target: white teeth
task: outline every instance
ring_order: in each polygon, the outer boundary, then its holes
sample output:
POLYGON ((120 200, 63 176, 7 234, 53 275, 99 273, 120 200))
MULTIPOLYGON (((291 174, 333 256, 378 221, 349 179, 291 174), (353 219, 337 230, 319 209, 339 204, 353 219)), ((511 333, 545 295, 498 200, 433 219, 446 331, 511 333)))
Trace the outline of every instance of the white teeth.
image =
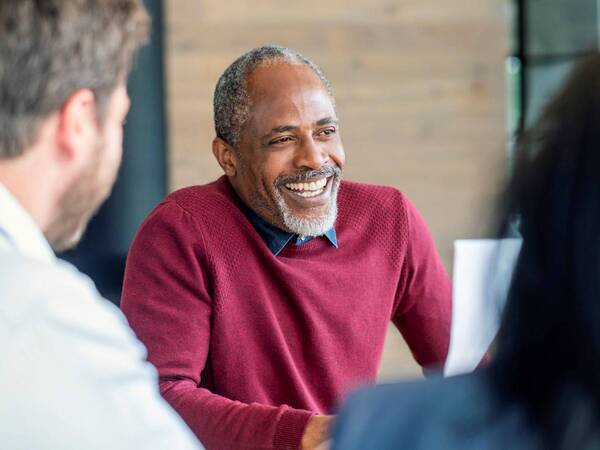
POLYGON ((316 191, 304 192, 298 192, 297 194, 305 198, 312 197, 319 195, 323 192, 323 189, 320 189, 316 191))
POLYGON ((296 191, 305 191, 303 192, 299 192, 300 195, 305 196, 312 196, 317 195, 322 192, 327 183, 327 178, 322 178, 320 180, 308 183, 289 183, 285 185, 288 189, 296 191), (311 194, 309 195, 302 195, 304 194, 311 194))

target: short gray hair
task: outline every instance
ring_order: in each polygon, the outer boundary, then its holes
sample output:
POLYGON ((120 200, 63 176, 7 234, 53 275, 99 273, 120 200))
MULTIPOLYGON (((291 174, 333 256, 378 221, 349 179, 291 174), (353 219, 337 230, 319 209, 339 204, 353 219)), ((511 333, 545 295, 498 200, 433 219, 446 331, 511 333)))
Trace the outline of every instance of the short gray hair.
POLYGON ((247 78, 257 68, 264 65, 279 62, 294 64, 303 64, 309 67, 319 77, 335 104, 331 84, 320 68, 297 51, 281 46, 269 45, 250 50, 234 61, 225 71, 218 80, 214 95, 214 123, 216 135, 234 148, 238 145, 242 128, 249 116, 251 103, 247 90, 247 78))
POLYGON ((14 157, 21 154, 35 142, 42 121, 61 107, 73 93, 80 89, 89 89, 94 92, 100 119, 102 119, 107 100, 122 77, 127 75, 134 51, 148 38, 149 18, 141 0, 1 0, 0 5, 0 158, 14 157))

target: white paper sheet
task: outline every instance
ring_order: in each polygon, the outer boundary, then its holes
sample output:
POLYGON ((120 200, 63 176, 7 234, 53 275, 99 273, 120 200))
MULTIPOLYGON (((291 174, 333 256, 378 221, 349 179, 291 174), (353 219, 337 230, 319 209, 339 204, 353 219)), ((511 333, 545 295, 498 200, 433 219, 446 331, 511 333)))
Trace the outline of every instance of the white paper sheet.
POLYGON ((455 375, 475 370, 497 333, 502 309, 514 267, 521 245, 521 239, 475 239, 473 240, 456 240, 454 246, 453 307, 450 348, 444 371, 445 376, 455 375))

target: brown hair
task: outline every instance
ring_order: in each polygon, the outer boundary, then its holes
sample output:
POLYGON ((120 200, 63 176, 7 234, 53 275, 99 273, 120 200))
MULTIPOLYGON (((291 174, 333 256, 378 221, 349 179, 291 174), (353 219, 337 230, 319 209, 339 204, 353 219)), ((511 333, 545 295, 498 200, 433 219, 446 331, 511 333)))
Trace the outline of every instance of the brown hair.
POLYGON ((0 2, 0 158, 18 156, 35 141, 40 122, 61 107, 76 90, 89 89, 94 92, 100 117, 108 99, 121 78, 129 71, 134 51, 146 40, 149 28, 149 18, 140 0, 8 0, 0 2))

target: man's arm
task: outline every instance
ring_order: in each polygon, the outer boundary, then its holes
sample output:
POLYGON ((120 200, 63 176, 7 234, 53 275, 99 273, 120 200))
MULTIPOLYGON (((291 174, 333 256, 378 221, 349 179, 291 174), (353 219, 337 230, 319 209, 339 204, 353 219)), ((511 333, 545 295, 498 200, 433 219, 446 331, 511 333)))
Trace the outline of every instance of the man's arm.
POLYGON ((223 450, 245 448, 280 449, 300 448, 306 426, 313 413, 284 406, 272 406, 260 404, 247 404, 218 395, 200 386, 209 351, 211 335, 211 316, 214 306, 210 291, 212 283, 207 269, 211 263, 202 240, 202 231, 194 217, 174 202, 168 201, 159 206, 143 224, 129 253, 122 299, 122 307, 136 334, 148 348, 150 361, 158 368, 162 395, 179 413, 208 449, 223 450))
POLYGON ((449 348, 451 320, 451 282, 438 254, 433 240, 425 222, 412 203, 404 196, 404 202, 409 229, 406 256, 404 261, 392 320, 402 334, 418 363, 425 369, 439 370, 443 367, 449 348))

